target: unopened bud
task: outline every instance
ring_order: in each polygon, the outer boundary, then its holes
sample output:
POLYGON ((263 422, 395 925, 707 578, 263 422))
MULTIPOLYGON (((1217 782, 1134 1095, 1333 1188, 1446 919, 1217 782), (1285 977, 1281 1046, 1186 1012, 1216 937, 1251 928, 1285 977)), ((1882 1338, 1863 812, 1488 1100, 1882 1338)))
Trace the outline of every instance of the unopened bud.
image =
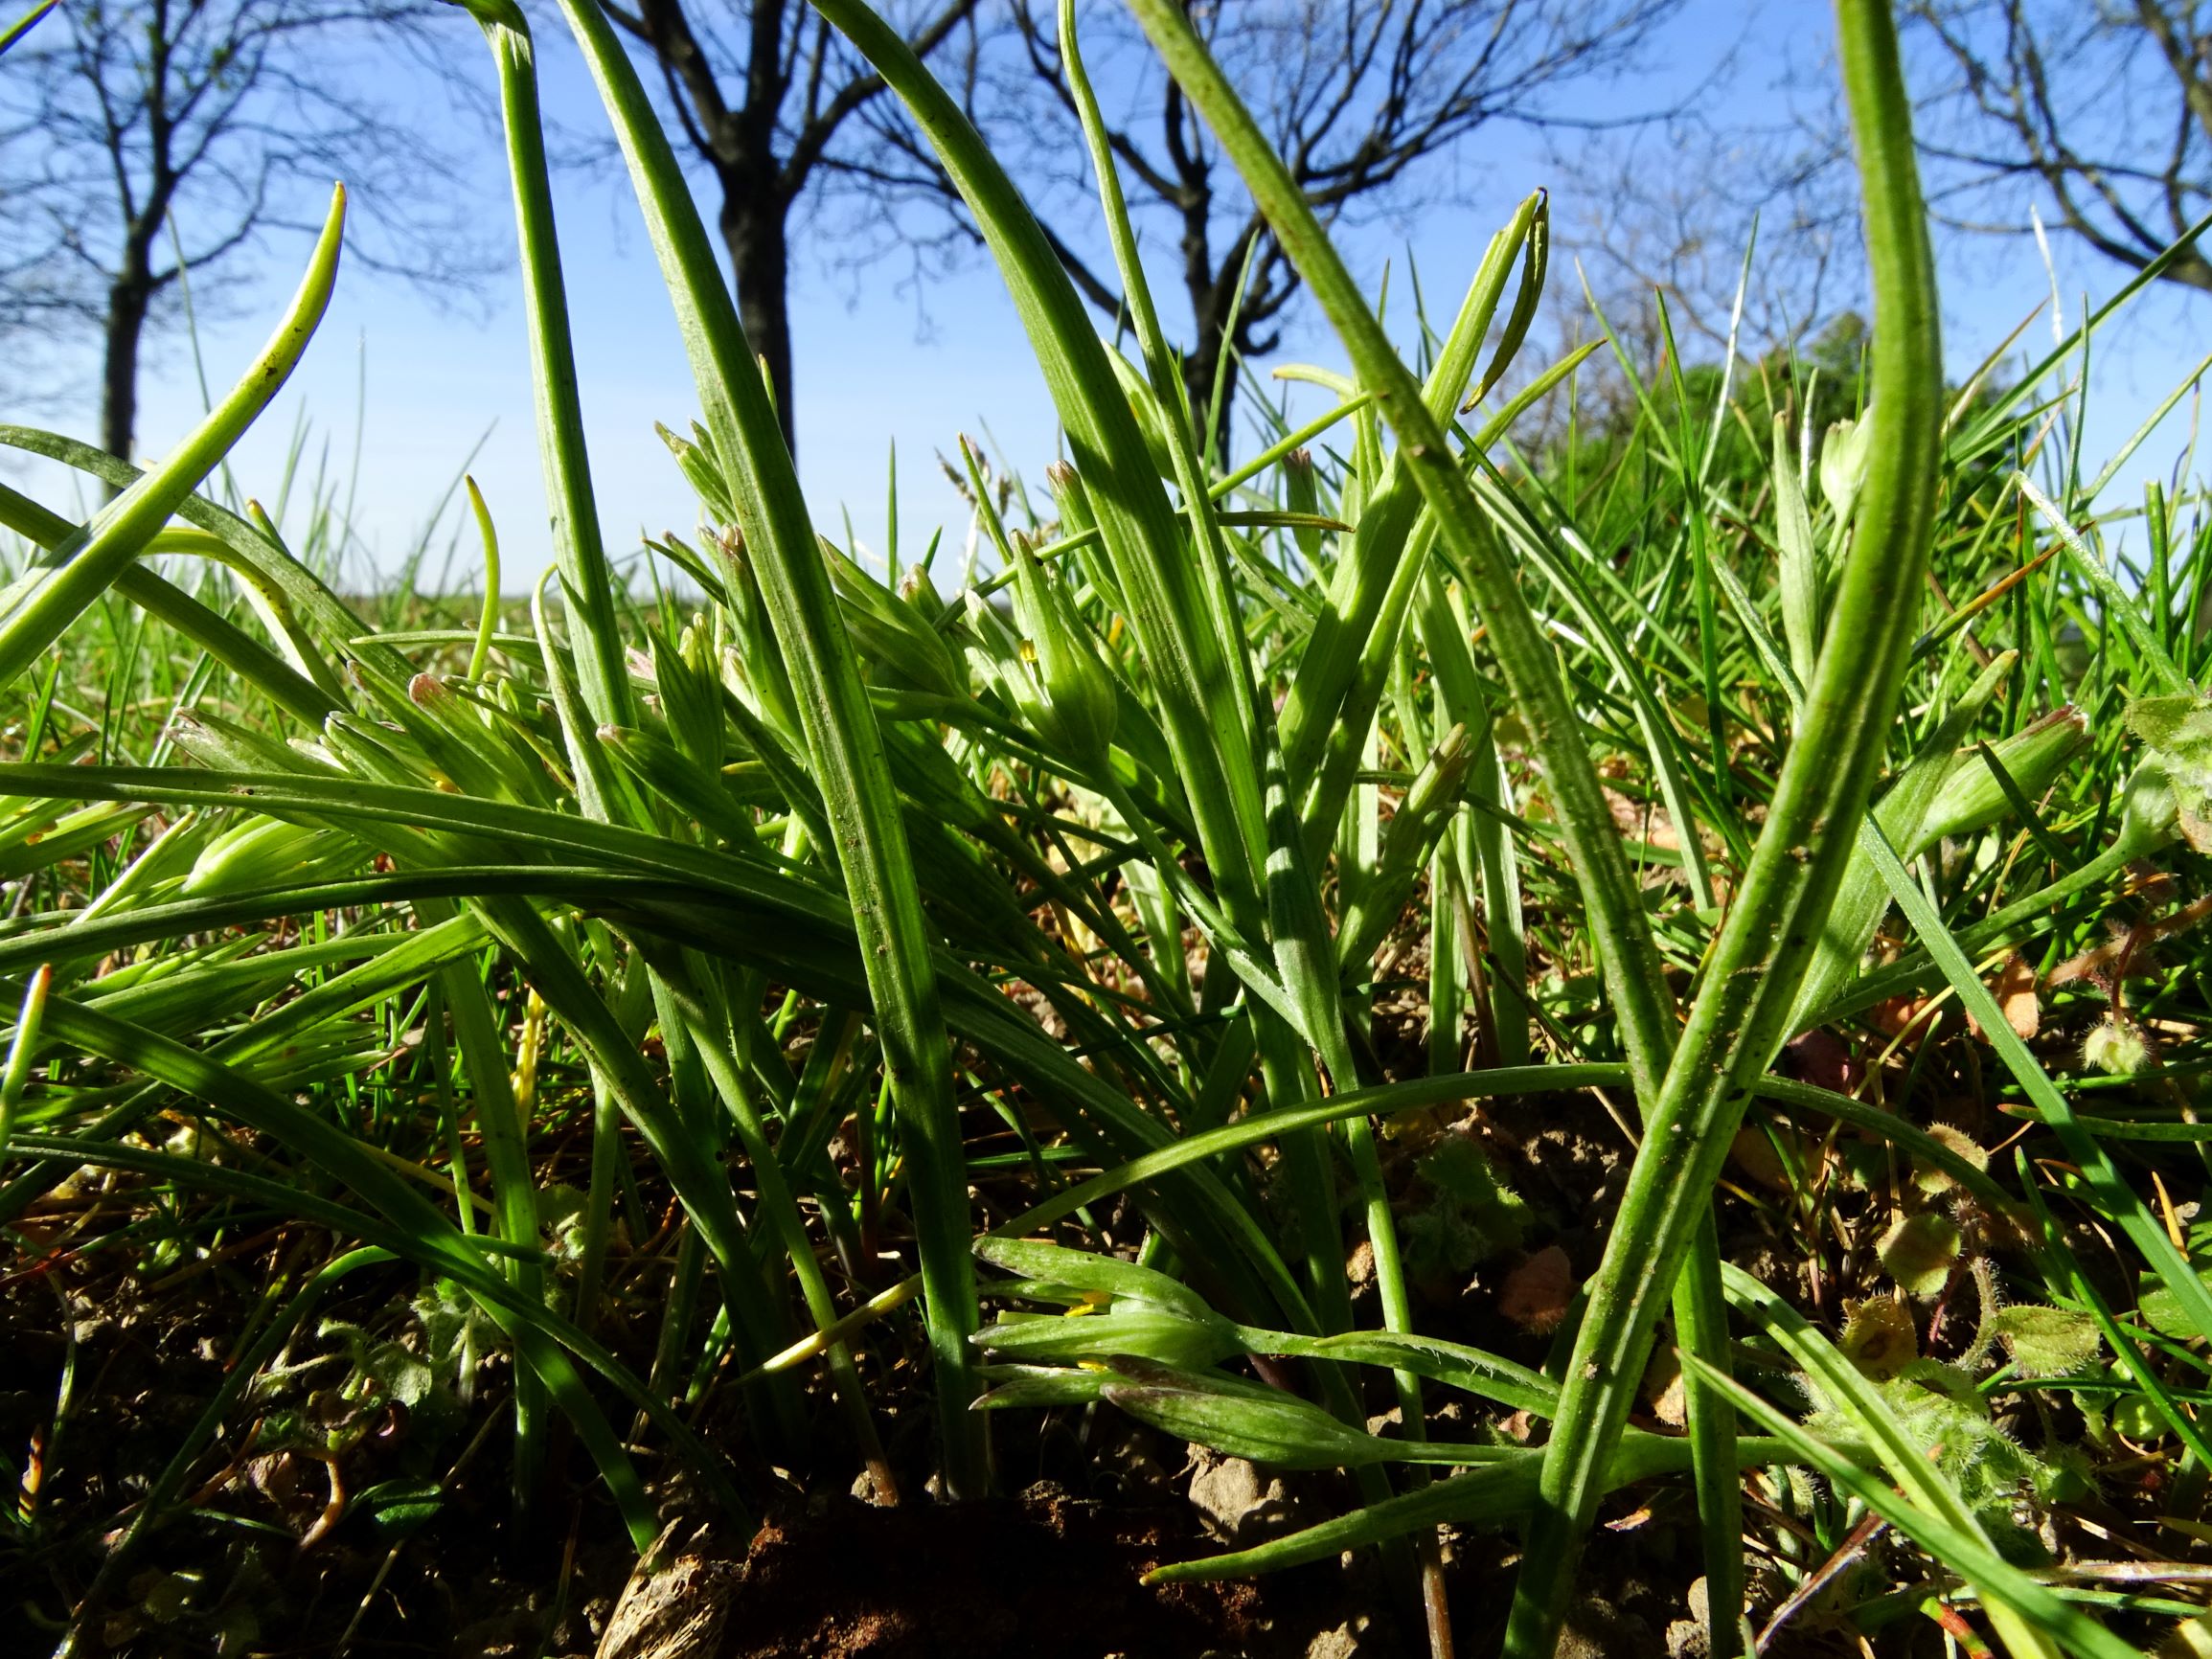
MULTIPOLYGON (((1978 748, 1963 752, 1938 789, 1923 819, 1915 846, 1923 850, 1944 837, 1967 834, 2003 819, 2011 809, 2010 798, 1978 748)), ((2069 706, 2050 714, 2023 730, 1989 747, 2022 797, 2031 799, 2045 790, 2087 740, 2087 721, 2079 710, 2069 706)))
POLYGON ((708 517, 716 523, 727 525, 736 517, 723 474, 710 447, 705 431, 695 425, 695 440, 687 440, 656 422, 656 430, 701 502, 708 517))
POLYGON ((1039 735, 1073 758, 1087 762, 1102 761, 1112 739, 1117 714, 1114 681, 1094 650, 1060 582, 1049 580, 1024 538, 1013 540, 1016 557, 1015 610, 1026 639, 1021 669, 1011 678, 1018 689, 1026 679, 1031 694, 1015 692, 1024 715, 1039 735))
MULTIPOLYGON (((1309 450, 1301 447, 1292 450, 1285 457, 1282 465, 1287 507, 1292 512, 1319 517, 1321 511, 1316 472, 1309 450)), ((1297 526, 1291 530, 1295 543, 1310 568, 1318 560, 1321 549, 1321 532, 1316 527, 1297 526)))
POLYGON ((200 852, 180 886, 181 897, 197 898, 281 885, 288 881, 312 879, 357 865, 360 852, 351 839, 334 831, 258 816, 218 834, 200 852))
POLYGON ((939 623, 946 608, 943 599, 936 589, 925 567, 918 564, 908 567, 901 574, 897 590, 901 600, 910 605, 933 627, 939 623))
POLYGON ((1074 535, 1095 529, 1097 521, 1081 476, 1073 466, 1064 462, 1054 462, 1046 467, 1046 478, 1059 509, 1063 535, 1074 535))
POLYGON ((1875 427, 1875 407, 1870 403, 1857 420, 1845 420, 1831 424, 1822 448, 1818 470, 1822 494, 1839 518, 1847 515, 1855 504, 1866 471, 1875 427))
POLYGON ((1171 417, 1164 413, 1150 385, 1139 372, 1116 352, 1108 352, 1108 359, 1137 425, 1151 463, 1159 477, 1173 479, 1174 468, 1164 421, 1171 417))

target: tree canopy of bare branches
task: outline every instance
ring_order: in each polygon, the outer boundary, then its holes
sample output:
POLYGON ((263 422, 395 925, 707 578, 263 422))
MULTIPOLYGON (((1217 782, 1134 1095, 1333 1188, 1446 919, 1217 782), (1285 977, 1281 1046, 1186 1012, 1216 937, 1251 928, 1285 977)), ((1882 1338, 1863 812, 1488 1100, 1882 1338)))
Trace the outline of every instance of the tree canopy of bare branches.
POLYGON ((126 458, 136 434, 140 356, 149 328, 174 317, 181 284, 203 303, 252 275, 245 255, 288 233, 317 230, 332 180, 344 179, 356 204, 348 260, 445 286, 484 269, 450 160, 380 97, 393 53, 423 42, 421 26, 446 10, 423 0, 85 0, 52 12, 0 65, 0 331, 20 349, 96 331, 102 345, 102 443, 126 458))
MULTIPOLYGON (((1471 171, 1452 169, 1465 139, 1489 124, 1560 121, 1564 90, 1621 72, 1680 0, 1208 0, 1193 12, 1324 216, 1340 223, 1412 211, 1468 189, 1471 171)), ((972 238, 950 180, 877 78, 795 0, 615 0, 609 11, 659 63, 671 105, 719 192, 719 217, 744 321, 790 420, 789 312, 794 216, 809 193, 842 204, 826 229, 866 256, 901 249, 920 263, 972 238)), ((1186 376, 1201 411, 1239 359, 1269 352, 1300 284, 1239 182, 1118 5, 1083 0, 1079 20, 1139 227, 1165 236, 1190 312, 1186 376)), ((1118 281, 1103 258, 1074 102, 1063 80, 1052 0, 918 0, 890 17, 960 99, 1029 194, 1073 280, 1108 320, 1122 309, 1118 281)))
MULTIPOLYGON (((1566 108, 1562 98, 1579 83, 1606 83, 1629 68, 1677 0, 1436 0, 1348 5, 1333 0, 1210 0, 1191 6, 1194 19, 1325 222, 1357 225, 1470 194, 1484 181, 1464 145, 1489 125, 1606 124, 1566 108)), ((1109 139, 1140 230, 1165 239, 1190 312, 1184 372, 1195 410, 1229 409, 1239 362, 1273 351, 1300 281, 1207 132, 1116 6, 1085 4, 1077 14, 1084 56, 1111 124, 1109 139)), ((1001 78, 985 102, 992 130, 1041 156, 1025 177, 1058 175, 1061 187, 1039 201, 1063 261, 1084 294, 1108 317, 1123 309, 1118 281, 1093 258, 1081 137, 1059 50, 1056 9, 1046 0, 1008 0, 1026 84, 1001 78)))
MULTIPOLYGON (((843 185, 883 204, 895 198, 901 186, 877 160, 876 134, 898 127, 900 116, 885 105, 882 80, 802 0, 607 0, 606 11, 657 62, 675 119, 718 191, 717 217, 731 266, 741 319, 754 349, 764 358, 788 443, 794 436, 794 387, 789 307, 794 216, 810 193, 843 185)), ((970 23, 979 0, 922 0, 922 4, 881 8, 919 56, 928 59, 970 23)))
MULTIPOLYGON (((2092 248, 2126 266, 2140 269, 2212 211, 2212 9, 2189 0, 1909 0, 1923 61, 1923 139, 1938 211, 1963 227, 2016 232, 2025 228, 2028 202, 2092 248)), ((2164 280, 2212 292, 2212 261, 2191 247, 2163 269, 2164 280)))

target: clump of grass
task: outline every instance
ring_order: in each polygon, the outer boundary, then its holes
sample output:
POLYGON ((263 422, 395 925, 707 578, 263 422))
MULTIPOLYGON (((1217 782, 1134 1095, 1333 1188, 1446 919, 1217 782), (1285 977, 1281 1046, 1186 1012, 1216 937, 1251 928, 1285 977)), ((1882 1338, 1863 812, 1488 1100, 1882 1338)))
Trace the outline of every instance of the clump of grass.
MULTIPOLYGON (((674 157, 600 10, 562 0, 617 136, 690 351, 698 420, 669 443, 700 529, 654 544, 681 580, 643 601, 618 581, 596 526, 527 19, 504 0, 468 0, 500 76, 556 562, 524 614, 501 612, 493 507, 469 490, 490 574, 480 616, 361 615, 263 511, 194 493, 296 361, 337 276, 342 196, 272 346, 178 453, 145 473, 51 433, 0 434, 121 492, 85 525, 0 488, 0 522, 36 550, 0 602, 16 759, 0 766, 0 996, 21 1007, 0 1092, 1 1214, 28 1262, 60 1261, 44 1222, 91 1178, 138 1220, 100 1244, 156 1273, 220 1260, 248 1217, 332 1241, 267 1292, 208 1404, 91 1565, 65 1621, 79 1642, 235 1441, 258 1377, 343 1364, 338 1429, 285 1431, 337 1469, 373 1408, 450 1398, 487 1347, 510 1364, 511 1504, 530 1516, 573 1437, 641 1552, 675 1503, 715 1507, 737 1534, 794 1479, 863 1473, 880 1501, 987 1493, 1003 1425, 1100 1400, 1167 1435, 1286 1467, 1348 1469, 1357 1499, 1292 1536, 1153 1577, 1241 1575, 1377 1544, 1417 1577, 1430 1649, 1454 1648, 1439 1528, 1522 1531, 1507 1652, 1552 1652, 1600 1501, 1621 1487, 1689 1477, 1717 1654, 1763 1622, 1985 1624, 2014 1654, 2129 1652, 2192 1602, 2092 1590, 2067 1508, 2155 1459, 2194 1527, 2211 1457, 2195 1420, 2212 1308, 2173 1189, 2203 1190, 2191 876, 2207 843, 2203 522, 2163 490, 2114 515, 2073 442, 2094 319, 2018 380, 1944 387, 1910 135, 1886 7, 1838 4, 1877 287, 1871 351, 1845 420, 1808 420, 1822 394, 1792 356, 1641 386, 1603 441, 1522 455, 1515 419, 1584 362, 1524 363, 1548 261, 1548 204, 1531 195, 1485 251, 1455 317, 1405 363, 1179 11, 1159 0, 1134 10, 1336 327, 1352 367, 1335 408, 1298 430, 1272 413, 1243 464, 1212 456, 1152 308, 1103 135, 1093 151, 1137 356, 1101 342, 1014 183, 896 35, 856 0, 819 3, 928 132, 1014 296, 1066 440, 1045 505, 965 464, 995 575, 942 585, 930 557, 883 569, 818 535, 674 157), (1487 1125, 1506 1110, 1562 1112, 1584 1090, 1605 1102, 1627 1164, 1595 1257, 1534 1337, 1470 1330, 1425 1290, 1562 1231, 1487 1125), (338 1279, 399 1266, 426 1284, 308 1332, 338 1279), (1663 1339, 1679 1360, 1681 1426, 1631 1421, 1663 1339), (933 1401, 924 1455, 885 1426, 915 1388, 933 1401), (219 582, 178 582, 158 555, 210 560, 219 582), (683 1474, 682 1499, 640 1471, 638 1446, 683 1474), (1373 1268, 1371 1312, 1345 1268, 1355 1242, 1373 1268)), ((367 1508, 434 1517, 461 1464, 367 1508)), ((1067 6, 1061 33, 1078 111, 1100 133, 1067 6)), ((52 1542, 34 1505, 7 1523, 21 1555, 52 1542)))

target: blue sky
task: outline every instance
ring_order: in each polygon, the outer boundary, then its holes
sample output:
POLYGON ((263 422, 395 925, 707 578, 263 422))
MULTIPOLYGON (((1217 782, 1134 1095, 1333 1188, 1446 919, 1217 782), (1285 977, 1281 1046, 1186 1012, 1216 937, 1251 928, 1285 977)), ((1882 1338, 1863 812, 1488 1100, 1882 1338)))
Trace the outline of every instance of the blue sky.
MULTIPOLYGON (((288 443, 304 411, 312 454, 327 446, 335 472, 350 473, 356 438, 354 582, 388 574, 416 543, 467 456, 483 440, 471 467, 502 529, 509 592, 524 590, 547 557, 521 315, 497 283, 479 306, 441 311, 406 285, 349 272, 301 371, 233 460, 241 489, 271 499, 288 443)), ((986 437, 1034 482, 1055 451, 1055 420, 1009 302, 980 256, 952 280, 914 295, 892 266, 834 274, 805 250, 797 258, 794 302, 802 480, 824 531, 838 536, 847 511, 860 542, 881 555, 887 451, 899 447, 902 551, 911 558, 938 524, 955 556, 967 532, 966 512, 936 466, 963 430, 986 437)), ((688 370, 625 183, 612 172, 560 182, 561 229, 595 479, 610 550, 634 549, 639 531, 690 530, 695 508, 652 427, 657 420, 681 428, 694 412, 688 370)), ((1467 199, 1363 232, 1354 263, 1370 281, 1408 251, 1419 262, 1432 307, 1448 310, 1491 232, 1528 189, 1550 183, 1562 225, 1586 217, 1592 205, 1560 190, 1536 137, 1491 127, 1459 161, 1467 199)), ((1739 43, 1753 61, 1785 48, 1814 63, 1827 9, 1803 1, 1699 0, 1663 38, 1653 75, 1602 93, 1606 108, 1658 107, 1709 73, 1717 42, 1739 43)), ((2108 338, 2100 355, 2087 453, 2109 453, 2201 354, 2207 303, 2159 294, 2108 338)), ((1946 346, 1956 369, 1972 365, 2050 287, 2032 241, 1957 247, 1946 253, 1946 346)), ((200 408, 190 352, 175 343, 154 353, 144 390, 141 451, 157 453, 185 432, 200 408)), ((273 286, 202 332, 208 375, 218 383, 243 367, 283 303, 273 286)), ((598 121, 594 97, 563 41, 544 46, 548 104, 581 131, 598 121)), ((2119 269, 2062 239, 2053 248, 2069 322, 2084 289, 2102 297, 2124 280, 2119 269)), ((445 563, 455 518, 448 513, 424 563, 424 581, 473 590, 481 580, 472 537, 445 563)), ((2125 489, 2170 468, 2185 439, 2186 404, 2121 480, 2125 489)), ((1315 318, 1302 311, 1287 331, 1282 358, 1341 363, 1315 318)), ((91 433, 91 404, 28 411, 0 384, 0 416, 91 433)), ((476 189, 503 235, 512 223, 485 144, 481 166, 458 186, 476 189)), ((1776 113, 1782 99, 1754 68, 1730 93, 1753 112, 1776 113)), ((66 482, 34 469, 10 474, 58 506, 71 499, 66 482)), ((287 243, 268 262, 287 283, 305 248, 287 243)), ((1171 330, 1181 321, 1172 288, 1161 291, 1171 330)), ((2039 320, 2028 339, 2046 345, 2048 321, 2039 320)), ((1571 285, 1574 271, 1559 262, 1552 281, 1571 285)))

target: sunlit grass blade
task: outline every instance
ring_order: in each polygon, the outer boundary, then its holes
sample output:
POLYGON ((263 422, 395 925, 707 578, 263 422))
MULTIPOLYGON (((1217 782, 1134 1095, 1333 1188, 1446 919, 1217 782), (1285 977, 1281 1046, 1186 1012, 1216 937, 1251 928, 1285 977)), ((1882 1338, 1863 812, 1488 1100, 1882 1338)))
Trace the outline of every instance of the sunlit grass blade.
POLYGON ((346 194, 340 186, 299 288, 273 336, 233 391, 171 454, 101 511, 77 538, 53 552, 50 563, 22 578, 0 601, 0 685, 11 685, 110 586, 281 389, 311 339, 332 291, 343 243, 346 194))
POLYGON ((966 1340, 977 1324, 965 1170, 947 1044, 924 918, 880 739, 770 398, 737 320, 734 305, 678 165, 634 69, 598 7, 572 0, 562 6, 614 125, 690 354, 698 395, 782 651, 834 837, 830 850, 845 878, 910 1168, 949 1491, 970 1496, 989 1486, 983 1425, 966 1410, 975 1392, 966 1340))
POLYGON ((1859 497, 1856 538, 1840 578, 1823 651, 1755 853, 1705 967, 1700 989, 1655 1102, 1574 1348, 1507 1640, 1513 1659, 1549 1656, 1568 1604, 1582 1542, 1595 1509, 1597 1476, 1620 1431, 1649 1353, 1662 1298, 1699 1228, 1709 1224, 1711 1190, 1742 1115, 1744 1088, 1768 1066, 1851 852, 1841 826, 1858 823, 1885 744, 1928 551, 1943 398, 1932 267, 1892 16, 1877 0, 1838 0, 1839 38, 1859 145, 1877 314, 1870 380, 1883 424, 1859 497))

